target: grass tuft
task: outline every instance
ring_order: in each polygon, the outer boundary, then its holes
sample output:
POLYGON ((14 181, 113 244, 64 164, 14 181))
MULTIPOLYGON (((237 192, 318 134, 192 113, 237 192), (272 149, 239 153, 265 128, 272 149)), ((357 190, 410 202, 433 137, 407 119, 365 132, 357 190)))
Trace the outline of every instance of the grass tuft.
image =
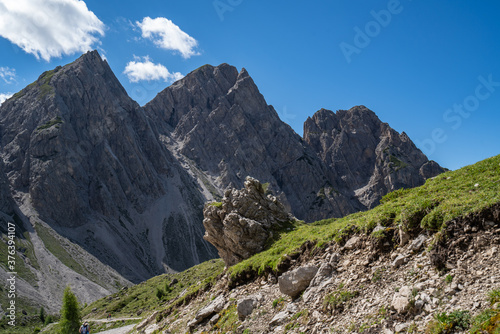
POLYGON ((50 128, 53 126, 57 126, 58 124, 62 124, 63 122, 61 118, 61 117, 58 116, 50 120, 44 124, 38 127, 37 128, 36 130, 38 131, 50 128))
POLYGON ((446 312, 438 313, 434 316, 434 320, 429 323, 427 327, 426 334, 440 334, 451 333, 457 330, 466 330, 470 327, 471 321, 471 316, 469 311, 456 310, 448 314, 446 312))

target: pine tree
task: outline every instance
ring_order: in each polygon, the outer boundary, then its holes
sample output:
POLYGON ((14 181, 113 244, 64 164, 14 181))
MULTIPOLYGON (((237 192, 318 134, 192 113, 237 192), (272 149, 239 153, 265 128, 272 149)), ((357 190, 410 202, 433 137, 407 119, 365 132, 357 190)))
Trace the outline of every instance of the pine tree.
POLYGON ((40 313, 39 317, 43 325, 44 322, 45 323, 46 318, 45 311, 43 307, 41 307, 40 312, 40 313))
POLYGON ((61 310, 61 318, 60 322, 61 334, 71 334, 78 333, 80 325, 81 320, 80 309, 76 296, 72 292, 68 285, 64 292, 63 300, 63 304, 61 310))

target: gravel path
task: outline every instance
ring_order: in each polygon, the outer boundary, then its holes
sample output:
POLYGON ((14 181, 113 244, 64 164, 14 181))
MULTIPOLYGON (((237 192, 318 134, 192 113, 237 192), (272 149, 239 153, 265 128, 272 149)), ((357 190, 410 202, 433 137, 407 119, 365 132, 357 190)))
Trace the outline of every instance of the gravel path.
POLYGON ((94 334, 127 334, 134 328, 135 324, 131 324, 133 325, 129 325, 122 327, 113 329, 100 332, 94 334))
MULTIPOLYGON (((96 334, 128 334, 133 328, 136 324, 133 324, 129 325, 104 331, 93 333, 96 334)), ((120 321, 133 320, 139 320, 143 318, 113 318, 111 319, 86 319, 86 321, 91 322, 99 322, 103 323, 120 321)))

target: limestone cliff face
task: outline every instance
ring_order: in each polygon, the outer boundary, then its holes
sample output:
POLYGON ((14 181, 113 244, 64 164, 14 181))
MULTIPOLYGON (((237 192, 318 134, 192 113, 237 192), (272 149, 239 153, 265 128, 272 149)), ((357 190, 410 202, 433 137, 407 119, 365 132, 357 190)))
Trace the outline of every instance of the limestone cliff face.
POLYGON ((63 235, 72 239, 132 280, 140 280, 162 272, 165 266, 180 270, 215 256, 215 251, 202 240, 203 233, 201 207, 205 200, 192 184, 193 182, 165 147, 158 140, 157 130, 139 105, 130 99, 106 62, 94 51, 86 54, 71 64, 42 74, 39 79, 2 105, 0 111, 2 123, 0 145, 6 173, 14 190, 29 194, 29 202, 42 220, 48 223, 63 235))
POLYGON ((419 150, 404 132, 399 134, 386 123, 381 122, 374 112, 363 106, 359 106, 346 110, 340 110, 336 113, 322 108, 304 123, 304 140, 316 151, 323 162, 335 173, 336 177, 342 188, 352 191, 357 199, 367 208, 371 208, 378 204, 382 196, 395 189, 416 187, 423 184, 427 178, 435 176, 444 171, 436 162, 428 160, 426 156, 419 150))
POLYGON ((272 191, 292 212, 297 218, 311 221, 331 216, 340 216, 363 209, 359 202, 348 197, 340 191, 335 178, 311 147, 286 124, 281 121, 273 107, 268 105, 250 76, 244 68, 239 74, 235 68, 226 64, 215 67, 206 65, 191 73, 162 92, 144 107, 148 114, 159 123, 164 125, 160 131, 172 137, 178 144, 174 149, 180 156, 188 160, 212 180, 212 184, 218 195, 222 195, 224 189, 228 187, 242 187, 246 176, 252 176, 264 183, 269 183, 272 191))

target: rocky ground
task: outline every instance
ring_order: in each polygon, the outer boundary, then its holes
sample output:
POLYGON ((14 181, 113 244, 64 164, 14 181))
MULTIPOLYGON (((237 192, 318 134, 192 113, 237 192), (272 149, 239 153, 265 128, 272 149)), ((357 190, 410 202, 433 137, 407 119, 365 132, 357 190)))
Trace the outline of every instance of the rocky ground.
POLYGON ((442 333, 430 331, 429 326, 437 314, 468 311, 472 317, 491 307, 498 309, 500 305, 489 305, 488 292, 500 289, 500 211, 498 205, 483 212, 451 221, 440 233, 433 235, 422 232, 411 235, 395 229, 377 227, 383 237, 377 238, 361 234, 351 235, 340 243, 333 242, 320 249, 311 244, 304 245, 299 253, 288 257, 285 263, 287 267, 279 277, 272 274, 261 276, 254 280, 234 282, 228 273, 222 275, 211 289, 199 295, 185 306, 155 312, 136 329, 135 333, 182 333, 226 332, 241 333, 401 333, 442 333))

